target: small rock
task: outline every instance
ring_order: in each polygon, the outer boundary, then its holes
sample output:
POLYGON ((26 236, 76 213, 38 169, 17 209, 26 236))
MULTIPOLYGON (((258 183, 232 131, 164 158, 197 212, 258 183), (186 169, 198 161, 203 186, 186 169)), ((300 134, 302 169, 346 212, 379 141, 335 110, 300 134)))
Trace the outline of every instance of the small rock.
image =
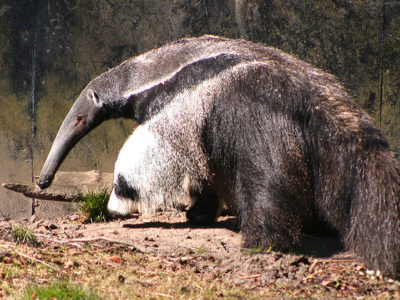
POLYGON ((43 233, 48 231, 49 230, 48 226, 44 225, 40 225, 38 228, 39 232, 43 233))
POLYGON ((283 255, 280 253, 275 253, 273 256, 274 260, 277 261, 282 258, 283 255))
POLYGON ((309 265, 310 263, 307 257, 303 256, 292 256, 294 257, 290 257, 289 262, 290 265, 297 266, 300 264, 305 264, 309 265))
POLYGON ((54 230, 59 228, 54 224, 50 224, 49 227, 50 230, 54 230))
POLYGON ((179 259, 181 263, 184 263, 194 259, 194 257, 186 256, 184 256, 179 259))
POLYGON ((70 215, 67 219, 71 221, 75 221, 79 220, 80 216, 79 214, 74 214, 70 215))

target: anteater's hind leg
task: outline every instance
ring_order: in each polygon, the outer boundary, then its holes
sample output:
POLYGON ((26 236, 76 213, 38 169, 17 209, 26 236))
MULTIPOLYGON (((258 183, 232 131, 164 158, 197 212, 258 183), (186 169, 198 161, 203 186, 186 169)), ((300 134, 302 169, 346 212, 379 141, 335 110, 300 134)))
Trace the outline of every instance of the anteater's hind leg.
POLYGON ((290 189, 275 180, 277 174, 270 174, 264 177, 262 181, 267 184, 260 185, 258 180, 243 178, 237 184, 237 191, 235 203, 240 203, 239 213, 240 228, 243 238, 243 246, 249 248, 253 247, 270 248, 280 251, 287 251, 300 242, 303 234, 303 223, 308 214, 307 209, 300 207, 298 199, 290 193, 290 189))
POLYGON ((200 191, 194 189, 190 191, 190 195, 193 203, 191 207, 186 214, 188 221, 194 224, 205 224, 213 222, 218 216, 222 207, 222 201, 214 189, 207 186, 200 191))

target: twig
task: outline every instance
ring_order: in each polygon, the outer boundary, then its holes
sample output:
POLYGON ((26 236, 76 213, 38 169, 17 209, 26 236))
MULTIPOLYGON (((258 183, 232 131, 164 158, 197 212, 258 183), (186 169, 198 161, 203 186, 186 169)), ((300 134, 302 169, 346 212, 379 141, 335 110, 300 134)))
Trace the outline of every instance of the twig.
POLYGON ((225 251, 225 252, 229 252, 228 251, 225 245, 221 240, 217 239, 215 239, 217 243, 218 246, 222 247, 225 251))
POLYGON ((60 269, 45 262, 34 257, 32 257, 28 255, 15 250, 14 251, 15 253, 21 256, 36 262, 39 263, 40 263, 56 271, 60 271, 60 269))
POLYGON ((252 279, 261 277, 261 274, 256 274, 254 275, 242 277, 239 278, 241 279, 252 279))
MULTIPOLYGON (((68 193, 61 193, 57 191, 53 192, 45 190, 42 190, 34 184, 28 184, 11 182, 7 182, 2 184, 3 187, 16 192, 21 193, 25 196, 29 198, 33 198, 43 200, 48 200, 66 202, 72 202, 79 196, 78 192, 74 190, 68 193)), ((75 187, 71 187, 72 190, 75 187)))
POLYGON ((14 247, 15 249, 15 245, 4 241, 1 241, 2 244, 0 244, 0 248, 1 247, 9 249, 10 247, 14 247))
MULTIPOLYGON (((67 241, 60 240, 54 239, 49 239, 51 238, 47 235, 38 233, 35 235, 39 236, 43 236, 42 237, 46 238, 46 241, 50 241, 52 242, 64 244, 64 243, 68 243, 69 242, 67 241)), ((70 244, 77 247, 81 248, 82 246, 80 244, 71 242, 71 243, 68 244, 70 244)))
POLYGON ((160 296, 171 298, 175 298, 173 296, 168 294, 162 293, 160 293, 156 292, 155 295, 160 296))
POLYGON ((320 261, 318 259, 314 261, 308 270, 310 274, 314 268, 320 261))
POLYGON ((297 286, 302 282, 306 282, 307 280, 312 278, 319 274, 323 273, 326 271, 324 270, 320 270, 316 272, 311 274, 304 278, 299 281, 295 286, 297 286))
POLYGON ((121 244, 129 246, 134 248, 134 250, 140 253, 146 253, 148 252, 144 250, 139 248, 135 245, 129 242, 121 240, 114 239, 106 237, 90 237, 88 238, 81 238, 71 239, 63 241, 58 241, 56 242, 63 243, 73 243, 86 242, 105 241, 113 243, 121 244))
POLYGON ((357 260, 353 259, 319 259, 318 262, 329 263, 344 262, 354 262, 357 260))
POLYGON ((78 248, 82 248, 83 247, 79 244, 75 242, 64 241, 60 240, 55 240, 53 239, 50 241, 63 244, 67 243, 78 248))

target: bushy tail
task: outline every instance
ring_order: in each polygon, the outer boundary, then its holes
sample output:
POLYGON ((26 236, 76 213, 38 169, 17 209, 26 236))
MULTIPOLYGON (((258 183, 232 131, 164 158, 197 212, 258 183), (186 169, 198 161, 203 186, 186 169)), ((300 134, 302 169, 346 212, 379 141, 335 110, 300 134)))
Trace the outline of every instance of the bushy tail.
POLYGON ((367 151, 361 154, 358 158, 355 168, 354 177, 353 197, 348 208, 348 221, 346 226, 342 228, 342 235, 345 246, 354 252, 359 259, 366 264, 367 268, 378 270, 384 275, 396 278, 400 278, 400 167, 399 163, 387 149, 375 150, 373 151, 367 151))

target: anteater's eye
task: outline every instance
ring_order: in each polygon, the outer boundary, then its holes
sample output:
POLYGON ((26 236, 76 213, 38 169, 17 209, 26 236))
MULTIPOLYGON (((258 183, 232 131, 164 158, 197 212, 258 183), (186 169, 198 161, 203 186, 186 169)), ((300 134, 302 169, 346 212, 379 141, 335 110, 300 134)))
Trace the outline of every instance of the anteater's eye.
POLYGON ((85 116, 82 114, 78 114, 76 118, 76 125, 81 124, 86 124, 85 116))

